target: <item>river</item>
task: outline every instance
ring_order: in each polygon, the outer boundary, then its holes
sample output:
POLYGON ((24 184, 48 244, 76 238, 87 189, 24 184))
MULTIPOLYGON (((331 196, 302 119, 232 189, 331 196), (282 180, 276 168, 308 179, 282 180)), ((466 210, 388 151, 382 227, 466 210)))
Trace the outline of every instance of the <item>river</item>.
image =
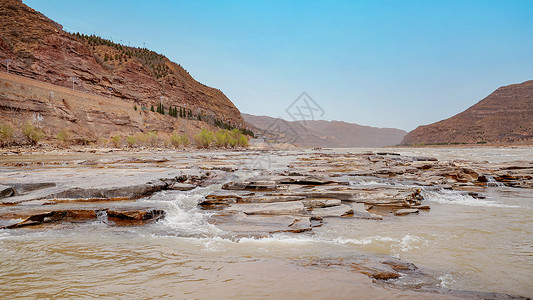
MULTIPOLYGON (((315 262, 326 260, 345 260, 354 257, 381 255, 392 256, 414 264, 437 281, 442 288, 500 293, 533 297, 533 194, 530 189, 513 188, 494 185, 484 188, 485 199, 478 199, 450 190, 423 189, 422 193, 431 210, 402 217, 385 216, 382 221, 340 218, 328 220, 326 225, 314 228, 312 234, 278 233, 265 238, 235 237, 209 222, 210 211, 203 210, 196 204, 216 187, 197 188, 188 192, 162 191, 139 201, 156 202, 166 207, 166 218, 150 225, 135 227, 109 227, 104 219, 92 222, 55 228, 0 230, 0 293, 6 298, 92 298, 97 297, 120 298, 158 298, 203 299, 213 298, 256 299, 274 298, 279 299, 309 298, 314 299, 394 298, 423 299, 447 298, 452 296, 419 293, 374 283, 366 276, 341 266, 325 267, 315 262)), ((403 155, 424 155, 436 157, 440 160, 484 160, 495 163, 518 160, 533 161, 533 148, 487 148, 455 148, 391 149, 403 155)), ((369 180, 355 177, 348 177, 351 185, 381 186, 402 184, 393 180, 369 180)), ((295 159, 292 155, 273 156, 271 168, 282 168, 295 159)), ((323 152, 352 152, 383 151, 383 149, 336 149, 323 152)), ((236 171, 235 176, 245 178, 251 174, 236 171)), ((169 158, 182 159, 186 154, 180 153, 169 158)))

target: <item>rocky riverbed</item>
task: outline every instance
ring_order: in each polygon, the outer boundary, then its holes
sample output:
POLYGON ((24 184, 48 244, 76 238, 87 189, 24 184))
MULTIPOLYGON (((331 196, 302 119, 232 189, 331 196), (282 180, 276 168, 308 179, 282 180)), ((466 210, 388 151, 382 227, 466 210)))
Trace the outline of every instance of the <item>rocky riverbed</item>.
MULTIPOLYGON (((504 187, 525 190, 533 188, 533 162, 529 160, 497 162, 456 160, 440 160, 435 157, 407 155, 390 151, 345 151, 309 150, 282 152, 268 151, 212 152, 189 153, 179 152, 156 152, 134 153, 98 150, 84 153, 70 153, 15 155, 4 154, 0 159, 0 226, 3 230, 44 231, 66 230, 92 222, 98 222, 111 227, 142 227, 164 221, 173 208, 161 199, 168 195, 185 195, 201 190, 200 197, 194 196, 196 210, 205 215, 206 222, 218 229, 218 236, 233 241, 268 238, 280 233, 297 236, 313 236, 314 232, 340 222, 374 222, 375 226, 427 213, 432 209, 432 204, 425 199, 431 192, 447 190, 472 199, 485 199, 487 187, 504 187)), ((299 265, 324 269, 340 266, 366 275, 378 284, 403 289, 465 297, 490 298, 515 298, 502 293, 458 291, 444 287, 439 281, 411 263, 392 256, 362 254, 355 257, 326 258, 316 257, 300 260, 299 265)), ((204 237, 203 232, 195 235, 204 237)))

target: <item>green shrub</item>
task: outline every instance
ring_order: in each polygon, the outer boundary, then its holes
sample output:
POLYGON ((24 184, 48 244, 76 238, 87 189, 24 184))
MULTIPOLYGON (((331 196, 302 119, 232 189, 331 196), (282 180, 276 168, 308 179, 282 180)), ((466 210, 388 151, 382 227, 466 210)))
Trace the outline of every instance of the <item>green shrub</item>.
POLYGON ((194 138, 198 147, 203 148, 209 148, 209 147, 214 141, 215 140, 213 132, 205 128, 201 130, 201 132, 194 136, 194 138))
POLYGON ((9 144, 13 135, 14 131, 13 127, 11 125, 7 124, 0 124, 0 145, 4 146, 9 144))
POLYGON ((129 147, 133 147, 136 143, 137 141, 135 136, 128 136, 127 138, 126 136, 126 141, 129 147))
POLYGON ((27 122, 23 125, 22 132, 26 137, 30 143, 30 144, 35 145, 44 137, 44 134, 41 129, 34 126, 31 123, 27 122))
POLYGON ((116 135, 111 138, 111 142, 113 143, 114 147, 118 148, 119 147, 121 146, 121 142, 122 140, 121 136, 117 135, 116 135))
POLYGON ((68 142, 70 138, 69 134, 66 130, 62 130, 56 135, 56 139, 64 143, 68 142))
POLYGON ((238 140, 237 145, 240 147, 248 147, 248 138, 244 135, 241 134, 238 140))
POLYGON ((229 131, 224 129, 219 129, 221 130, 218 130, 215 136, 215 142, 218 148, 219 147, 224 147, 224 148, 228 147, 231 136, 229 131))

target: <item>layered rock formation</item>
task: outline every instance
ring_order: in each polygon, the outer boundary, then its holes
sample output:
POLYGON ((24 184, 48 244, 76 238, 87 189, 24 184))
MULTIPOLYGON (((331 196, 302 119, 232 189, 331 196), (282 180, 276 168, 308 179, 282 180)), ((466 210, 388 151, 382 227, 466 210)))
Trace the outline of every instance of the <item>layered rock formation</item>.
POLYGON ((498 88, 496 91, 463 112, 452 117, 429 125, 420 126, 406 135, 402 144, 437 143, 504 143, 529 144, 533 143, 533 81, 527 81, 520 84, 515 84, 498 88))
MULTIPOLYGON (((0 3, 0 61, 5 71, 6 60, 10 59, 10 73, 65 87, 73 87, 77 90, 102 96, 117 98, 139 106, 149 107, 160 103, 162 97, 166 107, 173 105, 185 107, 195 113, 204 113, 242 128, 244 123, 239 111, 221 91, 204 85, 194 80, 190 74, 178 64, 172 62, 162 55, 149 50, 121 45, 100 38, 71 34, 62 30, 62 26, 49 19, 24 4, 19 0, 5 0, 0 3)), ((4 112, 8 107, 2 104, 4 112)))
POLYGON ((377 147, 397 145, 401 142, 406 132, 400 129, 388 128, 379 128, 338 121, 310 120, 304 121, 286 121, 281 119, 264 116, 258 116, 246 114, 242 114, 245 120, 264 134, 268 139, 272 139, 283 142, 288 142, 307 147, 338 147, 342 148, 357 147, 377 147))

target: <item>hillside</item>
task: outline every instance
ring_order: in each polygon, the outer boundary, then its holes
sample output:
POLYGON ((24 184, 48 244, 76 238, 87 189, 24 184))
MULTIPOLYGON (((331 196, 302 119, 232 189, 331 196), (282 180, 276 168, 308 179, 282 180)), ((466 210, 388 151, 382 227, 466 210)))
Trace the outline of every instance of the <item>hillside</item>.
POLYGON ((275 139, 284 142, 293 142, 298 145, 309 147, 336 147, 340 148, 359 147, 378 147, 395 145, 400 143, 406 132, 400 129, 368 127, 356 124, 337 121, 309 120, 304 123, 300 121, 293 121, 291 122, 266 116, 256 116, 242 113, 245 121, 260 129, 263 135, 268 139, 275 139))
MULTIPOLYGON (((61 26, 18 0, 1 0, 0 5, 0 60, 2 70, 6 69, 6 59, 10 59, 10 73, 54 84, 97 95, 121 99, 139 107, 149 107, 159 104, 162 99, 166 107, 172 106, 185 107, 196 115, 201 114, 229 123, 237 127, 244 127, 244 122, 239 111, 234 105, 220 90, 206 86, 198 82, 183 68, 162 55, 146 49, 120 45, 98 37, 67 33, 61 26)), ((3 107, 4 111, 9 108, 3 107)))
POLYGON ((424 143, 428 144, 451 143, 466 143, 471 144, 476 143, 505 144, 509 143, 528 144, 533 143, 533 81, 527 81, 520 84, 515 84, 501 87, 485 98, 466 110, 450 118, 428 125, 420 126, 406 135, 402 144, 415 144, 424 143))

